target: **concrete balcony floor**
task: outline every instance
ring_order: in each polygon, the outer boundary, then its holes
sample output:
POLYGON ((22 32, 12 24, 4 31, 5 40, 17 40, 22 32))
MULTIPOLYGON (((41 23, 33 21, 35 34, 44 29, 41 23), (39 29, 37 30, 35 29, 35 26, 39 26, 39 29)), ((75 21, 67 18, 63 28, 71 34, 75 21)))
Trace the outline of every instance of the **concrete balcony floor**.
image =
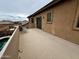
POLYGON ((20 50, 22 50, 22 53, 19 54, 20 58, 21 59, 79 59, 79 45, 74 44, 70 42, 57 37, 43 31, 38 29, 28 29, 26 33, 20 33, 20 50))

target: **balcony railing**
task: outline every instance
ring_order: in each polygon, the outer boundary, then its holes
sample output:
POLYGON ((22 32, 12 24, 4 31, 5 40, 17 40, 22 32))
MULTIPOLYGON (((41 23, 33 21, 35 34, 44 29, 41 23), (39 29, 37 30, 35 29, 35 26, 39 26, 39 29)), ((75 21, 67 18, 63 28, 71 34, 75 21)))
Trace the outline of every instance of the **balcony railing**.
POLYGON ((5 45, 0 52, 0 59, 18 59, 18 55, 19 43, 19 27, 17 26, 15 30, 5 45))

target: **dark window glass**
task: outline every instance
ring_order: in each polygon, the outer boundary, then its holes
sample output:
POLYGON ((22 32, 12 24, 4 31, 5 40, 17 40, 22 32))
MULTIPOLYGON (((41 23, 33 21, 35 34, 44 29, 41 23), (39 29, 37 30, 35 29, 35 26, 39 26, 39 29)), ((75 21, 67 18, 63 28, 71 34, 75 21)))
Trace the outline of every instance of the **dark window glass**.
POLYGON ((34 18, 31 18, 31 22, 34 23, 34 18))
POLYGON ((79 27, 79 16, 77 22, 77 27, 79 27))
POLYGON ((51 13, 47 13, 47 21, 49 22, 53 21, 51 19, 51 13))

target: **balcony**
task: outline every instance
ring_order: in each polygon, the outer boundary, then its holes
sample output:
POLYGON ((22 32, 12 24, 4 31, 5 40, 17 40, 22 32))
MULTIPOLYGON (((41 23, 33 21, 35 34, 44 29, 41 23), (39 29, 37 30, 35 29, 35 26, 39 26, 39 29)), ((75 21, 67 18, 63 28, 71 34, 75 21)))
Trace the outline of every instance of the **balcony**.
POLYGON ((15 30, 8 41, 2 50, 1 50, 0 54, 0 58, 3 59, 79 59, 79 45, 72 43, 68 41, 62 39, 58 37, 52 35, 41 30, 37 29, 26 29, 24 28, 23 32, 19 32, 19 28, 17 26, 15 30))

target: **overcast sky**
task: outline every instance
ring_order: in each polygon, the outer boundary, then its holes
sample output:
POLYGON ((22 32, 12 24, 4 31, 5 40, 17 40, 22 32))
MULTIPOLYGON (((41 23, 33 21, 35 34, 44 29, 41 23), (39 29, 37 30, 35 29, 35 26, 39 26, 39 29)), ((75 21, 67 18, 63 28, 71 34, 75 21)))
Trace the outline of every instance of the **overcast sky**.
POLYGON ((22 17, 26 17, 31 14, 33 13, 45 5, 51 1, 53 0, 0 0, 0 18, 7 18, 5 17, 9 18, 10 16, 10 19, 13 15, 13 18, 16 18, 16 16, 21 16, 18 18, 22 17))

